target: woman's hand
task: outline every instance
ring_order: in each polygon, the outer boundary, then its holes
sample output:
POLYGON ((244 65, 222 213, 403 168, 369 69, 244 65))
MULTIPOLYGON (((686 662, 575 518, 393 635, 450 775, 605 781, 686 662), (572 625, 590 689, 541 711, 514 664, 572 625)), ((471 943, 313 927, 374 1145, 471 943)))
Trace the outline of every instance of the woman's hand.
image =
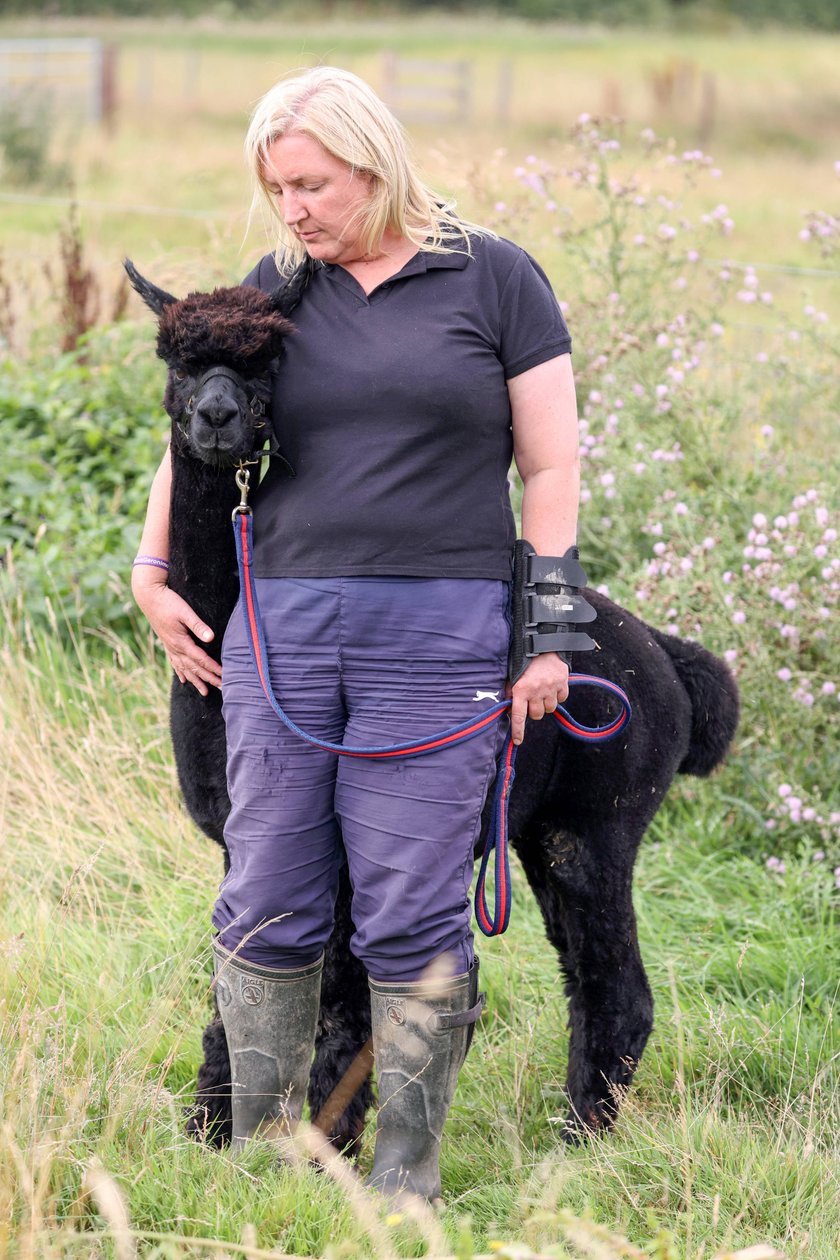
POLYGON ((540 721, 545 715, 553 712, 557 705, 567 699, 569 692, 569 668, 555 653, 544 653, 533 658, 517 681, 508 691, 512 700, 511 715, 511 731, 514 745, 522 744, 526 717, 540 721))
POLYGON ((167 586, 158 570, 138 567, 133 574, 132 589, 137 602, 164 648, 171 664, 181 683, 189 682, 204 696, 208 695, 210 686, 221 687, 221 666, 196 642, 196 638, 208 643, 214 636, 212 629, 201 620, 184 600, 167 586))

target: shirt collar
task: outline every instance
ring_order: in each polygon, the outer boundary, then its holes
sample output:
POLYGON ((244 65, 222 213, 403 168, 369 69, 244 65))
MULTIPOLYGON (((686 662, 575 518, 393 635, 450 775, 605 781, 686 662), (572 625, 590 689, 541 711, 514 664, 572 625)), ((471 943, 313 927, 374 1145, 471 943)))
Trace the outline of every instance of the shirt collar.
MULTIPOLYGON (((390 278, 391 280, 415 274, 421 274, 428 271, 443 269, 465 269, 471 257, 465 252, 442 253, 420 250, 404 266, 400 271, 390 278)), ((348 274, 339 264, 320 262, 318 267, 333 277, 339 272, 348 274)))

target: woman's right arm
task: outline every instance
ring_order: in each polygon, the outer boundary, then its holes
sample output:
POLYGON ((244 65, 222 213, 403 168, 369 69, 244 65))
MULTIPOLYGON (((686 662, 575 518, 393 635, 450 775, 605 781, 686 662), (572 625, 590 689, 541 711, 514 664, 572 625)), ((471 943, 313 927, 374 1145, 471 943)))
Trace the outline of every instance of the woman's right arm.
MULTIPOLYGON (((137 603, 165 648, 169 660, 181 683, 190 682, 203 695, 207 695, 209 686, 221 687, 221 666, 196 642, 196 638, 209 642, 213 637, 213 630, 200 620, 187 603, 167 586, 166 570, 155 566, 137 564, 132 571, 132 592, 137 603)), ((169 542, 169 510, 171 490, 171 456, 168 448, 153 479, 144 528, 138 554, 168 560, 169 542)))

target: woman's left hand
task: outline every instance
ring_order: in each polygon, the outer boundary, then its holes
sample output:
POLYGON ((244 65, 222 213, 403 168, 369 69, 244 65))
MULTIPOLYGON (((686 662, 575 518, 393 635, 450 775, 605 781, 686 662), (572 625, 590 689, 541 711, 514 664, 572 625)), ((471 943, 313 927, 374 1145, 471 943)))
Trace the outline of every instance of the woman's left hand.
POLYGON ((511 731, 514 745, 522 744, 526 717, 540 721, 545 715, 553 712, 557 705, 567 699, 569 692, 569 668, 555 653, 544 653, 533 658, 515 684, 508 690, 512 700, 511 715, 511 731))

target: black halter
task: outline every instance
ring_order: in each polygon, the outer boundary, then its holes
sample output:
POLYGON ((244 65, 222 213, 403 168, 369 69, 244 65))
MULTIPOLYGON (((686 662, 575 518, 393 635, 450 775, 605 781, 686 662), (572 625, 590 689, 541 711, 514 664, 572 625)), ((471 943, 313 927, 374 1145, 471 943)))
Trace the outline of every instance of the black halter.
MULTIPOLYGON (((192 417, 195 409, 196 394, 213 378, 219 377, 232 381, 246 396, 250 395, 249 406, 252 417, 259 420, 258 428, 267 426, 265 403, 251 389, 243 376, 232 369, 220 364, 207 369, 198 379, 193 392, 185 405, 184 411, 187 417, 192 417)), ((253 450, 244 463, 258 463, 262 458, 277 457, 285 466, 290 475, 295 475, 292 467, 280 452, 272 427, 268 424, 268 449, 263 446, 253 450)), ((189 439, 189 421, 185 424, 180 426, 185 438, 189 439)))
MULTIPOLYGON (((249 391, 248 384, 242 376, 232 369, 218 364, 206 370, 197 380, 194 392, 192 393, 185 406, 186 413, 191 416, 195 407, 195 395, 207 382, 216 377, 220 377, 230 380, 247 395, 249 391)), ((252 416, 260 417, 265 415, 265 404, 256 394, 252 393, 249 404, 252 416)))

